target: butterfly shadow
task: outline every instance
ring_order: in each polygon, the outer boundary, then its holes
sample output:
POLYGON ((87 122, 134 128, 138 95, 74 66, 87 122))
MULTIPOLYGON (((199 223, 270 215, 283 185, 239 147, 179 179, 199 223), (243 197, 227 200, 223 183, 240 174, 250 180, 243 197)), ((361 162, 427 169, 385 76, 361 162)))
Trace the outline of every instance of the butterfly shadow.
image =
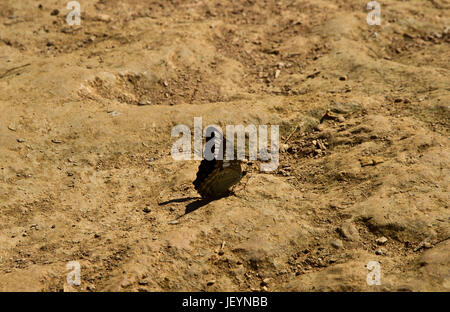
POLYGON ((163 202, 158 203, 159 206, 163 206, 172 203, 180 203, 188 201, 195 199, 199 200, 202 197, 183 197, 185 198, 181 198, 173 199, 163 202))
POLYGON ((217 200, 231 196, 235 196, 235 193, 232 191, 230 191, 225 194, 219 196, 208 198, 200 198, 195 201, 188 204, 186 206, 185 214, 181 216, 186 215, 206 205, 213 201, 217 200))
POLYGON ((164 202, 158 203, 159 206, 162 206, 167 205, 173 203, 181 203, 193 200, 196 200, 190 203, 188 203, 185 207, 185 212, 184 214, 179 217, 181 217, 190 213, 206 205, 215 199, 206 199, 199 197, 185 197, 183 198, 178 198, 169 200, 164 202))
POLYGON ((186 205, 185 214, 183 215, 186 215, 206 205, 212 201, 214 200, 212 199, 205 199, 201 198, 197 200, 186 205))
POLYGON ((178 219, 208 204, 213 201, 218 200, 222 198, 232 195, 236 196, 234 192, 231 191, 226 194, 219 196, 210 198, 192 197, 188 197, 173 199, 164 202, 158 203, 159 206, 163 206, 172 203, 180 203, 193 200, 196 199, 195 201, 188 203, 185 207, 185 213, 177 218, 178 219))

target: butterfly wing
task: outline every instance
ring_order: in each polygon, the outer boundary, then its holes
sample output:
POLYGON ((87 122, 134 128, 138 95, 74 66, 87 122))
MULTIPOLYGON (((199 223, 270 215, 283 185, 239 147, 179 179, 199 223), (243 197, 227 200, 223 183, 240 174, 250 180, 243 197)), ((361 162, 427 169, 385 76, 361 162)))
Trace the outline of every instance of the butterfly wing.
POLYGON ((234 185, 240 181, 242 177, 242 170, 241 165, 239 160, 234 160, 232 161, 216 161, 217 163, 221 162, 221 165, 217 167, 199 183, 196 189, 203 198, 217 198, 225 196, 229 193, 229 189, 234 185))
MULTIPOLYGON (((218 160, 215 158, 210 160, 203 159, 200 164, 195 181, 193 183, 195 188, 203 198, 218 198, 227 195, 230 187, 239 182, 242 177, 241 160, 218 160)), ((226 151, 226 144, 227 140, 223 137, 220 148, 221 152, 226 151)), ((207 142, 214 137, 214 132, 211 137, 207 139, 207 142)), ((214 152, 214 146, 212 150, 214 152)))

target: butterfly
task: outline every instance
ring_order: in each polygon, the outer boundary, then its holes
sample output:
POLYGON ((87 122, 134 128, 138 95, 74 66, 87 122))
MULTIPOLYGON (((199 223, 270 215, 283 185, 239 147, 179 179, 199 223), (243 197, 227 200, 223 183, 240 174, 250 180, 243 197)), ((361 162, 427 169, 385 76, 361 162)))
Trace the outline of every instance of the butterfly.
MULTIPOLYGON (((240 181, 244 174, 241 165, 242 161, 237 159, 232 160, 223 159, 224 160, 216 159, 220 157, 215 157, 210 160, 204 158, 199 165, 196 177, 193 183, 195 188, 202 198, 209 199, 215 199, 224 197, 230 194, 230 190, 229 189, 240 181)), ((215 132, 212 132, 210 136, 206 138, 205 150, 204 155, 207 153, 206 149, 210 140, 219 140, 219 151, 218 155, 224 155, 226 148, 226 144, 232 144, 221 135, 216 137, 215 132)), ((207 152, 215 153, 215 145, 207 152)))

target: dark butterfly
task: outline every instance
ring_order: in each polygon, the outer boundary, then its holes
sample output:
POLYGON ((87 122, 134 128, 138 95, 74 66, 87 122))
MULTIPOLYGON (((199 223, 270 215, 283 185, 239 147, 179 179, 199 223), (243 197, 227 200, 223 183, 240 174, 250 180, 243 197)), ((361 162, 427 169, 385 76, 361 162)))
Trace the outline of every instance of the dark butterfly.
MULTIPOLYGON (((226 142, 228 141, 222 136, 216 138, 215 132, 212 132, 210 137, 206 138, 205 150, 204 155, 207 153, 206 148, 208 147, 208 143, 212 140, 219 140, 220 146, 218 155, 224 155, 223 160, 217 159, 218 157, 208 160, 204 157, 199 166, 196 178, 193 183, 195 188, 202 197, 206 199, 214 199, 223 197, 229 195, 230 191, 229 190, 232 186, 239 182, 243 176, 241 165, 241 160, 234 159, 234 160, 225 160, 226 142)), ((215 153, 215 147, 214 144, 210 151, 211 153, 215 153)))

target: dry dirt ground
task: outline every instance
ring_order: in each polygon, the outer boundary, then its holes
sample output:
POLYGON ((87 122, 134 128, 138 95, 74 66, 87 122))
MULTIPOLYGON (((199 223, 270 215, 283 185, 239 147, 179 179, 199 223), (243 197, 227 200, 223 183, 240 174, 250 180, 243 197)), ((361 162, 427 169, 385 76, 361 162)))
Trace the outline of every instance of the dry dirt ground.
POLYGON ((449 0, 381 0, 381 25, 369 26, 365 0, 222 1, 218 0, 114 0, 92 1, 80 0, 82 15, 81 26, 66 24, 67 1, 55 0, 26 1, 4 0, 0 1, 0 291, 450 291, 449 137, 450 83, 449 0), (268 174, 258 171, 258 162, 246 164, 248 173, 229 197, 207 203, 200 201, 192 184, 200 161, 174 161, 169 153, 172 145, 171 128, 179 123, 193 127, 193 117, 202 117, 205 125, 280 125, 281 152, 279 169, 268 174), (81 286, 71 286, 66 283, 67 262, 78 261, 81 266, 81 286), (381 285, 367 285, 368 261, 380 262, 381 285))

